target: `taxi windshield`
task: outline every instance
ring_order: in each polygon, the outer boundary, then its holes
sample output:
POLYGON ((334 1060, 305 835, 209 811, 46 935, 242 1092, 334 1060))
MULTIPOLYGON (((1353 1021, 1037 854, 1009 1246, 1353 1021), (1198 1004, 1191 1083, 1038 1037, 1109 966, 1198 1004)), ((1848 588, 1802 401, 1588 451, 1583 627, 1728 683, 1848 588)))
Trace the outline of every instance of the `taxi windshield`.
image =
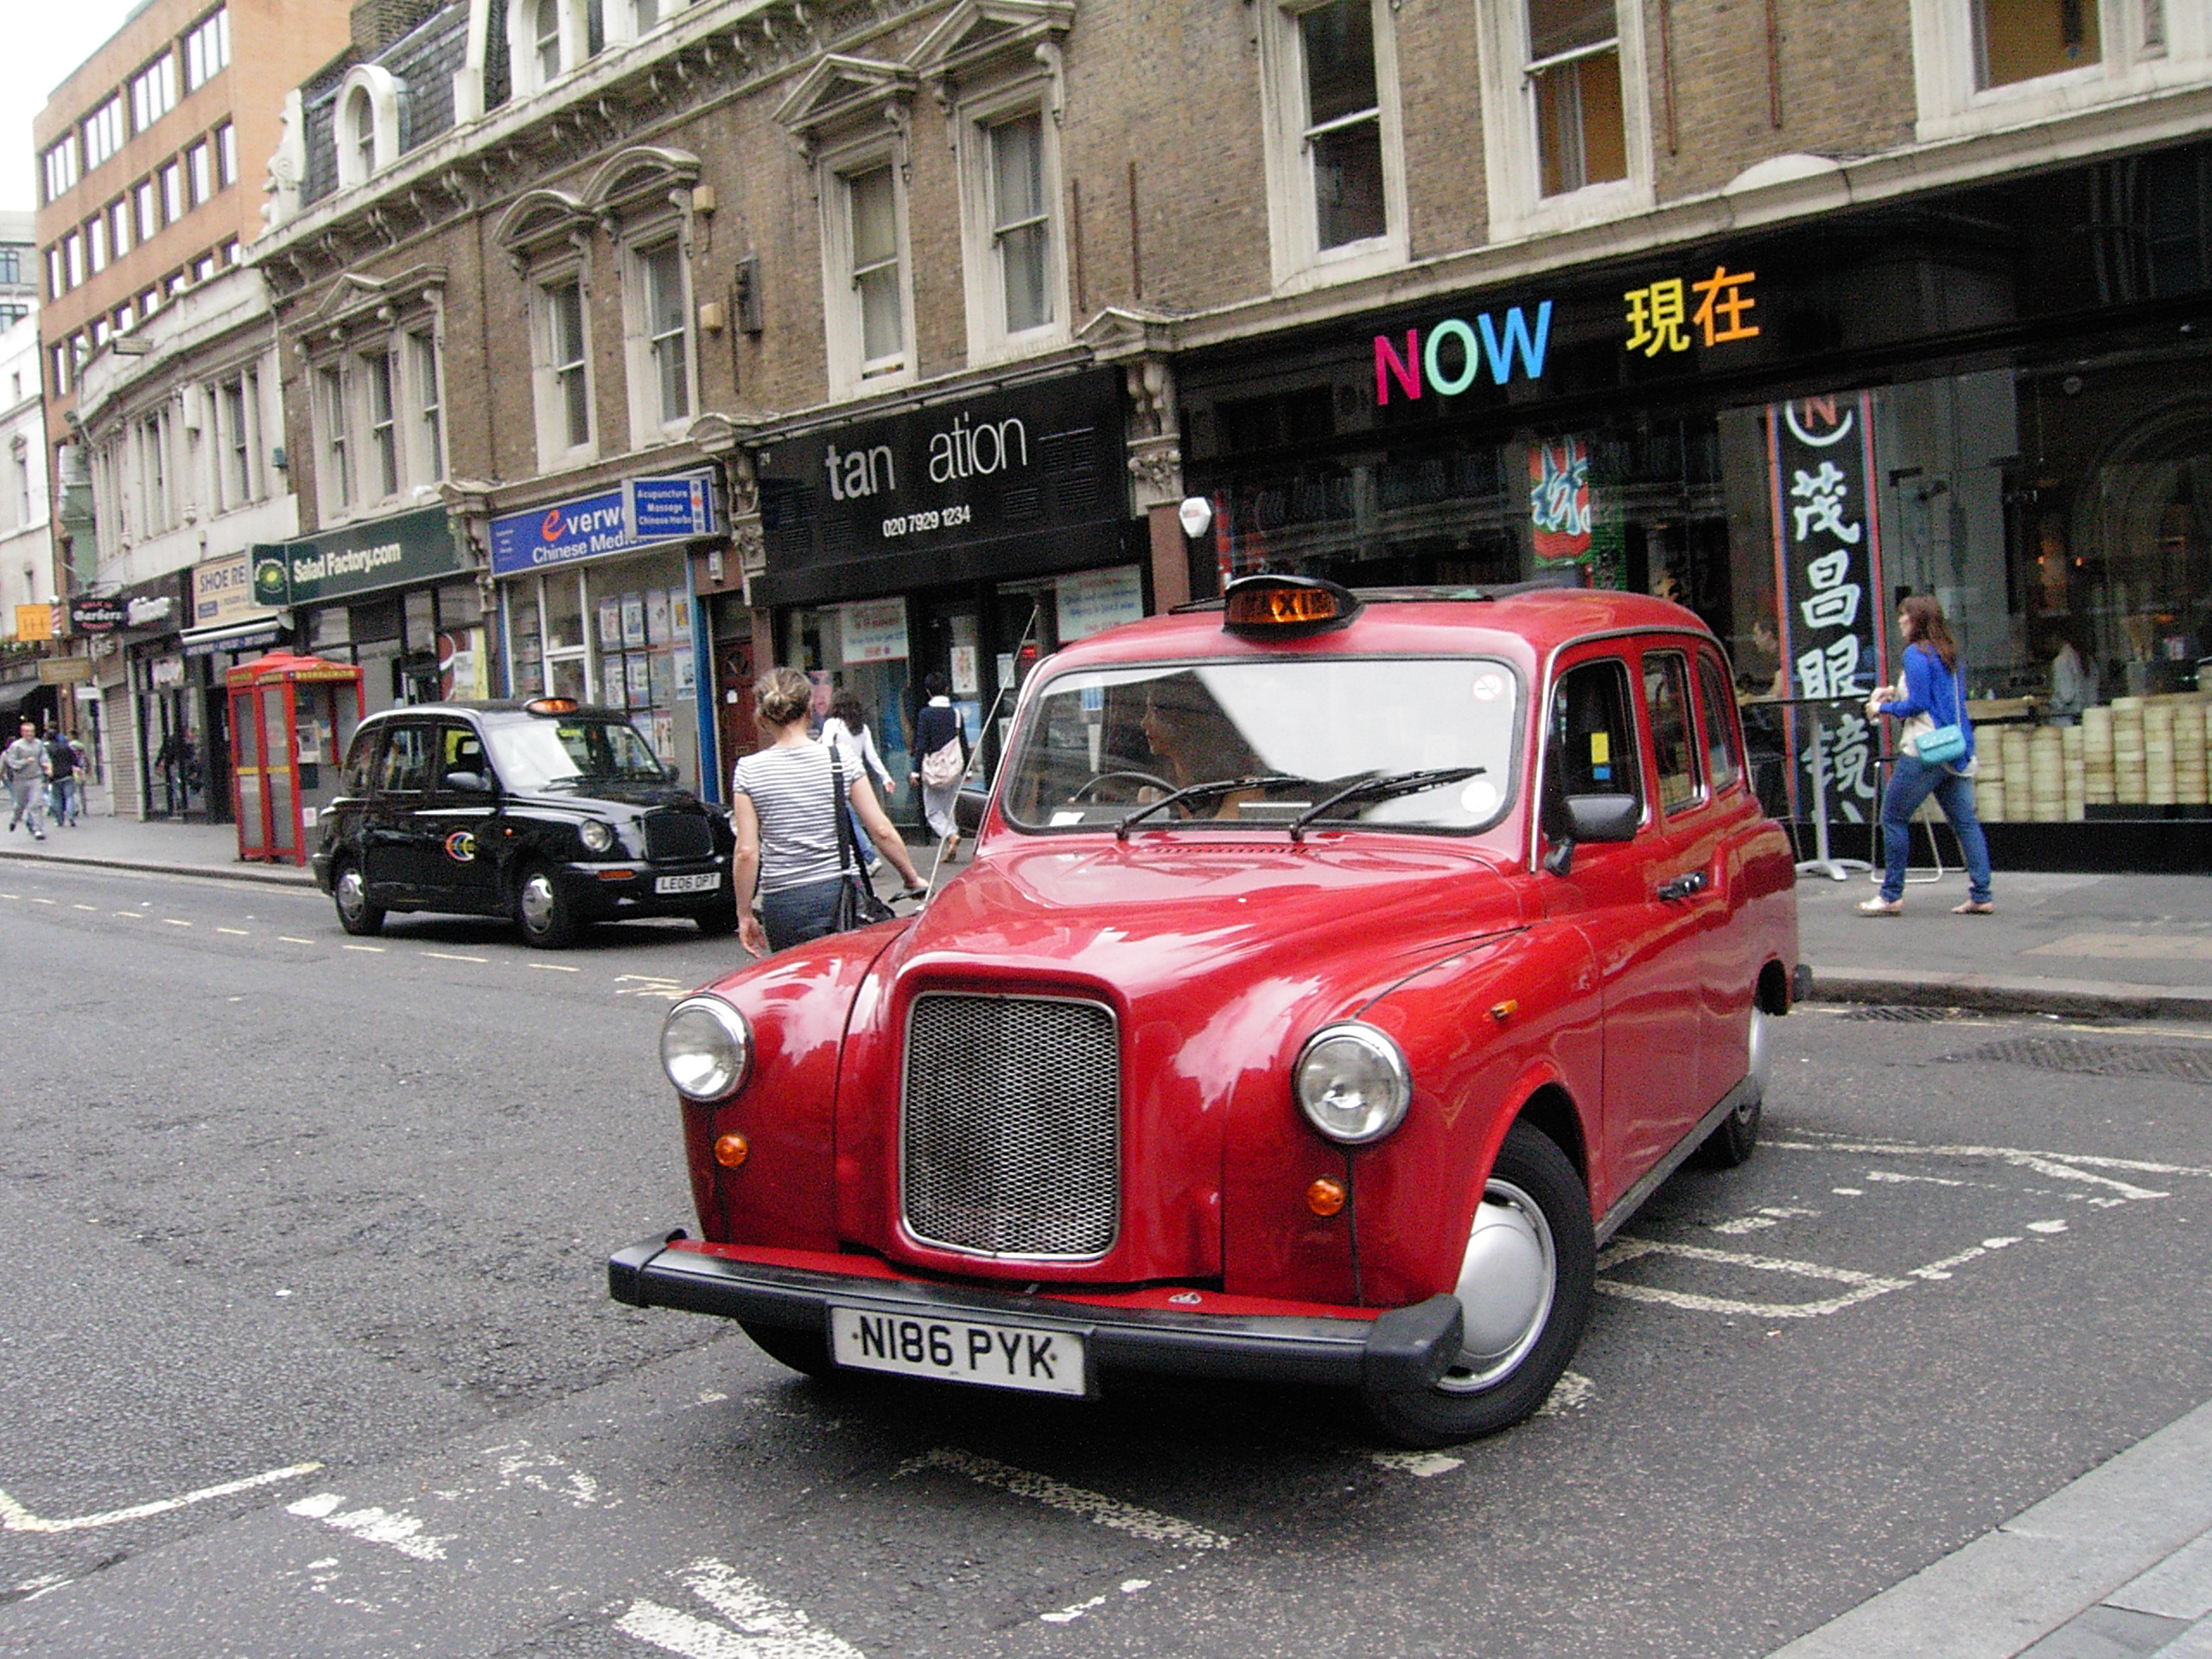
POLYGON ((508 788, 525 791, 575 785, 577 781, 659 784, 665 779, 662 766, 644 738, 628 722, 608 720, 532 718, 525 721, 486 722, 486 735, 498 773, 508 788))
POLYGON ((1508 664, 1489 658, 1301 658, 1077 671, 1054 676, 1034 702, 1006 764, 1003 808, 1014 824, 1030 830, 1122 827, 1123 819, 1148 829, 1268 824, 1290 829, 1355 822, 1379 827, 1463 831, 1485 828, 1501 819, 1513 798, 1520 682, 1508 664))

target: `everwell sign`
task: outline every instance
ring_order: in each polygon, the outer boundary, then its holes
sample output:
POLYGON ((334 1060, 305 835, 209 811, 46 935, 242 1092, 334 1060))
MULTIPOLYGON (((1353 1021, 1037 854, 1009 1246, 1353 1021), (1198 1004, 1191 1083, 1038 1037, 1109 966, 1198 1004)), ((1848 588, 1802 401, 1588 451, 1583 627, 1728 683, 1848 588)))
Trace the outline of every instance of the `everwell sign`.
POLYGON ((255 548, 252 589, 256 602, 272 607, 323 603, 458 573, 464 568, 443 508, 431 508, 333 530, 296 543, 255 548))
POLYGON ((1469 390, 1486 370, 1494 385, 1503 386, 1517 375, 1535 381, 1542 375, 1554 305, 1548 299, 1536 304, 1533 325, 1522 307, 1512 306, 1500 315, 1484 312, 1471 323, 1459 318, 1448 318, 1423 330, 1409 327, 1403 337, 1402 350, 1394 335, 1374 336, 1375 382, 1377 405, 1390 404, 1394 388, 1403 399, 1420 399, 1427 390, 1440 397, 1455 397, 1469 390))

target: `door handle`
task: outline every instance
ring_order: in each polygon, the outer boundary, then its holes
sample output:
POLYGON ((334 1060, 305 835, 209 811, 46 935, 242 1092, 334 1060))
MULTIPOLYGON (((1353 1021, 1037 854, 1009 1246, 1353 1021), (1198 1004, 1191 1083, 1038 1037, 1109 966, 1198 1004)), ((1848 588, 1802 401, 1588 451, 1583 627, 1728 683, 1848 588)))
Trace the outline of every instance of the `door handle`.
POLYGON ((1656 895, 1662 901, 1673 901, 1689 898, 1704 890, 1708 884, 1708 874, 1703 870, 1694 870, 1680 875, 1660 885, 1656 890, 1656 895))

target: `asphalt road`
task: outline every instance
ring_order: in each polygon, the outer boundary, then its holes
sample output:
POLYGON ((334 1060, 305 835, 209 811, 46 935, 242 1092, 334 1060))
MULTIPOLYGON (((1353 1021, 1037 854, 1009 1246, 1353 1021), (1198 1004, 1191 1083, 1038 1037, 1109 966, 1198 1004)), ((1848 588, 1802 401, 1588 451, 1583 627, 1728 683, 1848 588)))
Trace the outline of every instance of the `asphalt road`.
POLYGON ((880 1382, 804 1382, 715 1322, 607 1300, 606 1252, 690 1217, 671 1103, 658 1083, 652 1039, 665 1002, 734 955, 679 924, 631 924, 561 955, 531 953, 489 925, 397 918, 383 940, 348 941, 315 894, 41 868, 0 870, 0 950, 13 1001, 0 1129, 0 1243, 10 1287, 0 1344, 0 1653, 54 1656, 524 1655, 849 1659, 850 1655, 1760 1655, 1919 1568, 2212 1395, 2212 1032, 1992 1020, 1894 1022, 1814 1008, 1785 1021, 1765 1145, 1742 1171, 1677 1177, 1614 1243, 1586 1344, 1546 1414, 1501 1438, 1441 1455, 1382 1452, 1326 1395, 1153 1387, 1085 1406, 880 1382))

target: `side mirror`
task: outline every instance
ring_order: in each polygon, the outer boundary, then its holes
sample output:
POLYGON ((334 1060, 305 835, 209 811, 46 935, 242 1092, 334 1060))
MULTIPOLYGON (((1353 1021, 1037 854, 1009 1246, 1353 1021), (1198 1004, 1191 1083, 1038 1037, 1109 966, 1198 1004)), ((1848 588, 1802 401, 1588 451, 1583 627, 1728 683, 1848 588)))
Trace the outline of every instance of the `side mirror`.
POLYGON ((450 791, 470 793, 491 793, 493 786, 489 779, 481 772, 464 770, 456 770, 446 773, 442 781, 444 788, 450 791))
POLYGON ((679 782, 681 774, 679 766, 675 762, 664 762, 661 768, 664 781, 672 785, 679 782))
POLYGON ((1639 798, 1630 794, 1592 794, 1567 797, 1565 805, 1569 835, 1577 842, 1624 842, 1633 840, 1642 820, 1639 798))

